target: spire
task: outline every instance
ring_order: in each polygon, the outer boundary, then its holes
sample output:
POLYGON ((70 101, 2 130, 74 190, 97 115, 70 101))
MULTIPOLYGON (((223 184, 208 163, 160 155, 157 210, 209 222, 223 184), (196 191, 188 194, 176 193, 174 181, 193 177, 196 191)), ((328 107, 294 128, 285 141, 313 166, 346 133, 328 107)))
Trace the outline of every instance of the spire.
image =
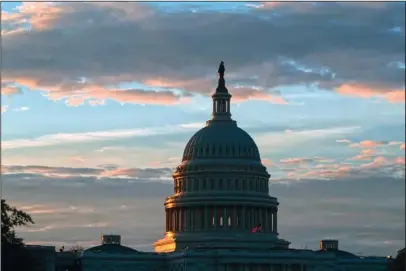
POLYGON ((212 96, 213 100, 213 107, 212 120, 216 120, 229 121, 231 120, 230 106, 230 102, 231 96, 228 92, 228 91, 225 85, 225 81, 224 77, 225 69, 224 63, 222 60, 218 69, 219 78, 218 81, 218 85, 215 92, 212 96))

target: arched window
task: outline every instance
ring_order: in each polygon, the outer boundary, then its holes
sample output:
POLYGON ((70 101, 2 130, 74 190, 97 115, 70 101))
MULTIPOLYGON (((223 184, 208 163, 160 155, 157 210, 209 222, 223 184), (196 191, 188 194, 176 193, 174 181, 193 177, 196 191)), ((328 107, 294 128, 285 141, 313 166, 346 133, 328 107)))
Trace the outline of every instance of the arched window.
POLYGON ((212 220, 212 227, 216 226, 215 225, 215 217, 213 215, 212 220))
POLYGON ((229 215, 228 220, 228 224, 227 222, 229 228, 230 226, 231 228, 231 218, 229 215))
POLYGON ((223 217, 220 217, 219 223, 222 228, 223 226, 223 217))

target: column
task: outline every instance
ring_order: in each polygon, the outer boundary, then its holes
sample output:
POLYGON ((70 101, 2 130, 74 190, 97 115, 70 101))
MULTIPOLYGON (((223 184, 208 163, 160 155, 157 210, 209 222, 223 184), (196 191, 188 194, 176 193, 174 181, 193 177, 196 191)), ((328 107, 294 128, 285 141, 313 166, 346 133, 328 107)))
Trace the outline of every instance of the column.
POLYGON ((168 209, 166 209, 166 232, 170 231, 170 223, 169 225, 170 221, 170 213, 168 209))
POLYGON ((235 206, 233 207, 233 211, 232 226, 233 228, 237 228, 238 227, 237 220, 238 222, 237 211, 237 207, 235 206))
POLYGON ((246 229, 246 223, 245 219, 246 215, 245 217, 246 213, 244 212, 246 212, 246 208, 247 207, 243 206, 242 211, 241 215, 242 213, 241 226, 239 226, 243 229, 246 229))
POLYGON ((275 233, 279 232, 278 231, 277 226, 277 213, 273 214, 275 215, 275 223, 274 221, 275 227, 275 233))
POLYGON ((268 208, 263 209, 265 210, 265 215, 264 224, 263 228, 264 226, 264 231, 267 232, 269 231, 269 227, 268 214, 268 208))
POLYGON ((200 231, 202 229, 201 225, 203 224, 201 224, 202 218, 202 209, 203 208, 199 207, 197 209, 197 227, 200 231))
POLYGON ((224 227, 229 227, 228 222, 228 216, 227 207, 224 207, 223 212, 224 213, 223 224, 224 227))
POLYGON ((209 226, 208 228, 210 218, 209 215, 208 208, 207 204, 204 208, 204 229, 207 230, 208 230, 209 226))
POLYGON ((218 220, 217 222, 218 218, 217 213, 217 208, 215 207, 213 207, 213 211, 214 223, 214 228, 217 228, 218 220))
POLYGON ((172 223, 172 231, 175 232, 176 230, 176 216, 175 209, 173 208, 171 209, 172 217, 171 215, 172 223))

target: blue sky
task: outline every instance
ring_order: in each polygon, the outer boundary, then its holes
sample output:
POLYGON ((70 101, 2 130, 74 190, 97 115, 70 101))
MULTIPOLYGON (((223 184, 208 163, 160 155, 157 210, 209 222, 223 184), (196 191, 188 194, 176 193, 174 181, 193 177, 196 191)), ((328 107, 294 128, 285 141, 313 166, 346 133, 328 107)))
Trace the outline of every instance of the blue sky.
POLYGON ((20 233, 28 242, 87 246, 97 243, 100 232, 113 231, 121 232, 127 245, 150 251, 153 242, 163 234, 163 199, 172 192, 170 172, 178 163, 188 139, 211 117, 211 95, 216 85, 218 63, 225 61, 227 86, 232 95, 232 116, 256 141, 264 163, 273 177, 270 182, 271 194, 281 201, 280 235, 298 247, 304 243, 315 249, 320 238, 339 238, 343 245, 367 254, 392 254, 404 244, 404 149, 405 135, 404 22, 403 3, 277 3, 31 3, 2 3, 3 49, 2 100, 2 164, 3 196, 12 203, 32 213, 37 225, 21 229, 20 233), (325 221, 351 221, 339 229, 325 221), (295 228, 295 217, 304 211, 307 215, 300 218, 301 230, 295 228), (375 201, 386 188, 387 205, 375 201), (342 210, 346 202, 354 202, 353 210, 342 210), (120 223, 111 217, 121 210, 120 223), (134 236, 134 231, 148 231, 142 236, 134 236), (390 225, 380 225, 381 220, 392 221, 390 225), (369 236, 359 234, 372 227, 369 236), (134 191, 134 197, 120 190, 134 191), (312 206, 313 210, 301 209, 304 205, 312 206), (71 220, 80 221, 80 225, 72 225, 71 220), (364 192, 371 188, 372 196, 364 192))

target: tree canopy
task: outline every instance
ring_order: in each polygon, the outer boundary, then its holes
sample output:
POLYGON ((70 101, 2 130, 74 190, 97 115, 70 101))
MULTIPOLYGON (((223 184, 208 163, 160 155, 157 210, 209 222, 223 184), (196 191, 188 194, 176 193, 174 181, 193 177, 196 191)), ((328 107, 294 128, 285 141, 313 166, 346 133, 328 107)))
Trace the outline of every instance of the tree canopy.
POLYGON ((2 244, 10 244, 19 245, 23 244, 22 238, 17 238, 15 231, 15 227, 24 226, 30 224, 35 224, 30 215, 21 210, 18 210, 16 207, 8 205, 4 199, 1 199, 1 240, 2 244))
POLYGON ((38 263, 24 246, 23 239, 18 237, 15 232, 15 227, 23 226, 34 223, 30 215, 21 210, 19 210, 15 207, 10 205, 3 199, 1 199, 1 251, 2 257, 1 266, 1 270, 6 271, 34 271, 41 270, 38 263))

